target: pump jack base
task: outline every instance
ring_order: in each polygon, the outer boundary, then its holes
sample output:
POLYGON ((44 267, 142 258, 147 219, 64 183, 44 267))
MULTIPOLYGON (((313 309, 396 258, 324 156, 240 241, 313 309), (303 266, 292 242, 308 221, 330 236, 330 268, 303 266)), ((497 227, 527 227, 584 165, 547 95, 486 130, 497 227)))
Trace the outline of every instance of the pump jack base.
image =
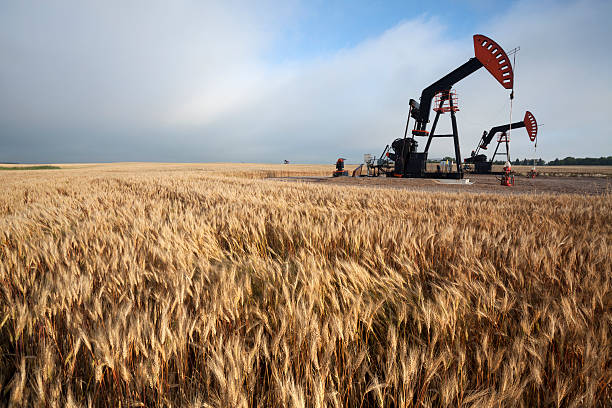
POLYGON ((495 175, 500 176, 506 173, 502 171, 487 171, 489 172, 481 171, 472 171, 468 173, 474 174, 489 175, 495 175))
POLYGON ((397 174, 393 172, 386 173, 387 177, 408 178, 419 178, 442 179, 457 179, 455 180, 463 179, 465 173, 461 172, 426 172, 418 174, 408 174, 404 175, 400 174, 397 174))
POLYGON ((436 179, 432 180, 439 184, 452 185, 470 185, 475 184, 468 179, 469 178, 465 178, 463 179, 436 179))

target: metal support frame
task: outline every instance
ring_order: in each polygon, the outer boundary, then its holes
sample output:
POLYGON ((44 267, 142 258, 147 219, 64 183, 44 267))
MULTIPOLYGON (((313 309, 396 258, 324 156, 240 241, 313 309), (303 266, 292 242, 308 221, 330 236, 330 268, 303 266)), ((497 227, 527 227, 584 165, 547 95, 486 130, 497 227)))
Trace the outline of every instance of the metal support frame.
POLYGON ((509 144, 509 139, 508 135, 504 132, 500 137, 497 144, 496 148, 491 159, 491 164, 495 161, 495 157, 499 154, 500 155, 506 154, 506 159, 509 163, 510 161, 509 144), (499 148, 502 143, 504 143, 506 151, 498 153, 499 148))
MULTIPOLYGON (((451 109, 451 117, 453 133, 454 144, 456 160, 457 172, 463 177, 461 157, 459 145, 458 131, 456 118, 455 111, 451 109)), ((452 106, 452 98, 451 100, 451 108, 452 106)))
POLYGON ((432 139, 438 137, 453 137, 454 146, 457 171, 461 179, 463 174, 461 156, 459 142, 457 122, 453 103, 453 99, 449 96, 451 91, 449 90, 441 91, 446 93, 447 97, 442 96, 434 119, 424 152, 428 154, 432 139), (442 111, 442 106, 446 100, 449 100, 452 130, 452 135, 436 135, 435 133, 439 118, 442 111))
MULTIPOLYGON (((404 153, 406 142, 407 134, 409 126, 410 119, 412 111, 412 106, 409 107, 409 112, 407 118, 406 127, 405 125, 404 141, 402 145, 402 149, 401 153, 402 161, 405 156, 404 157, 404 153)), ((403 167, 402 172, 403 174, 405 171, 405 163, 403 163, 403 167)), ((412 137, 414 140, 414 135, 412 137)))
POLYGON ((439 118, 442 112, 441 109, 444 103, 444 99, 442 99, 439 104, 439 108, 436 112, 436 113, 429 137, 424 151, 426 153, 428 153, 429 148, 433 137, 434 137, 435 132, 439 118))

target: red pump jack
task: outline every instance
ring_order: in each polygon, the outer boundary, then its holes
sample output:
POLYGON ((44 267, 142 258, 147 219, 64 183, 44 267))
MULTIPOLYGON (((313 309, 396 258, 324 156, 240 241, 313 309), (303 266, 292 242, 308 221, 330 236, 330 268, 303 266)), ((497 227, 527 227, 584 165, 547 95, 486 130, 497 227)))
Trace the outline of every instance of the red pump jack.
POLYGON ((338 159, 336 163, 336 169, 332 174, 333 177, 346 176, 348 176, 348 171, 344 170, 344 163, 345 159, 343 158, 338 158, 338 159))

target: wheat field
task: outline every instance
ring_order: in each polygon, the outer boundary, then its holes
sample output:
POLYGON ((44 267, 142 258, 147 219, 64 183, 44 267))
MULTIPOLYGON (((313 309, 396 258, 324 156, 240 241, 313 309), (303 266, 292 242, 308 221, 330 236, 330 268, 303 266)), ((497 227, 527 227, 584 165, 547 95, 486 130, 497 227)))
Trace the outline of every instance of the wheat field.
MULTIPOLYGON (((369 407, 453 407, 612 406, 612 203, 611 196, 450 194, 291 183, 259 179, 275 169, 243 166, 226 167, 114 165, 0 174, 0 402, 12 406, 369 407)), ((309 170, 328 172, 331 166, 309 170)))

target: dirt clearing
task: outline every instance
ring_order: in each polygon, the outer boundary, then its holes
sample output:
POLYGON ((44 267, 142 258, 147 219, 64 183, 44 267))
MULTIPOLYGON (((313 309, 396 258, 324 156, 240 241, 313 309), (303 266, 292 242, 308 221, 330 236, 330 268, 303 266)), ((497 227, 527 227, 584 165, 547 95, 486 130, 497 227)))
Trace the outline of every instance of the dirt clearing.
POLYGON ((560 177, 540 176, 534 179, 519 176, 515 178, 515 187, 502 187, 496 175, 479 175, 471 174, 465 177, 473 183, 469 185, 461 184, 445 184, 435 179, 405 178, 406 179, 381 177, 374 178, 360 177, 355 178, 351 177, 284 177, 275 179, 290 182, 302 182, 367 187, 404 189, 421 191, 444 192, 502 193, 516 194, 520 193, 541 194, 545 193, 560 194, 576 194, 597 195, 612 192, 612 179, 603 177, 560 177))

